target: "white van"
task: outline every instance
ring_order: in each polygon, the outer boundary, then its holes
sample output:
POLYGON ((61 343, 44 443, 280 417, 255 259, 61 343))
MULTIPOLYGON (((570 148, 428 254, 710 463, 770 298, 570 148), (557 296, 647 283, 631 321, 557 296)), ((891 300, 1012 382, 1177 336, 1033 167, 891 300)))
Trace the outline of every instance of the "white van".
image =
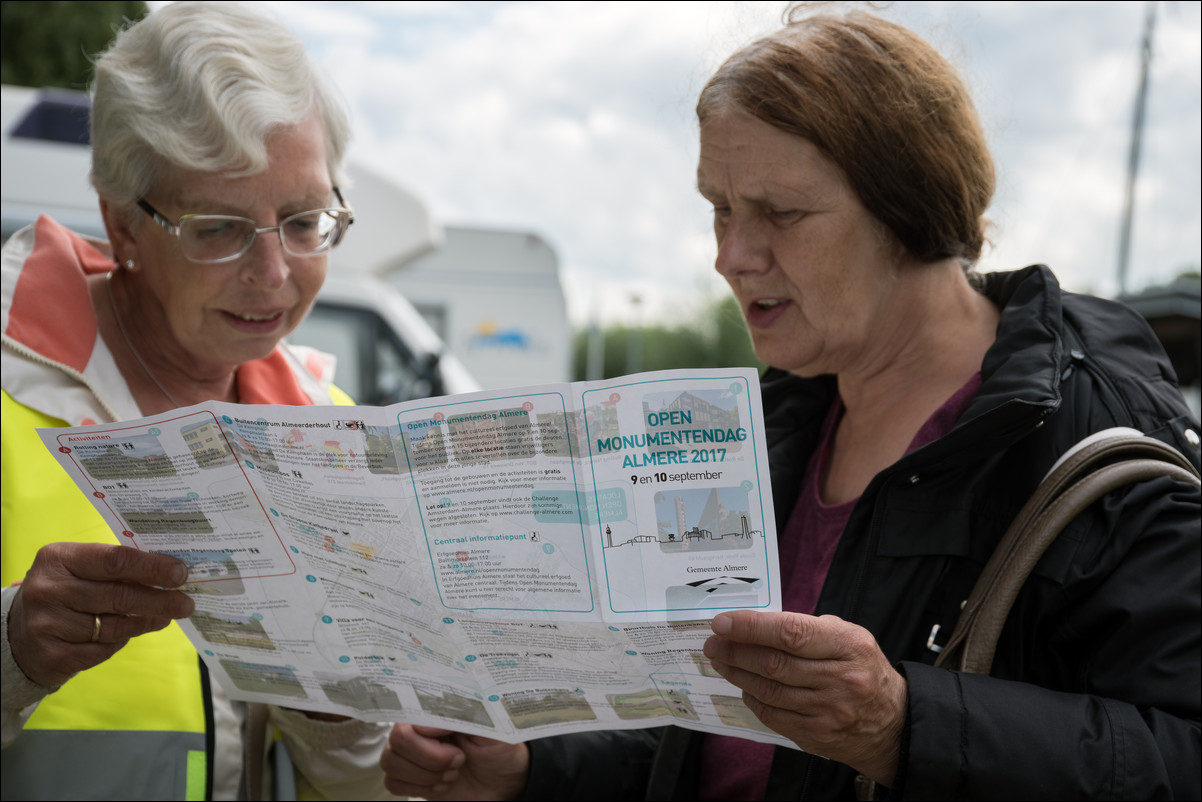
MULTIPOLYGON (((352 184, 344 194, 358 216, 343 245, 331 253, 329 276, 307 320, 289 337, 289 342, 316 347, 338 357, 336 382, 361 404, 385 404, 434 395, 455 394, 480 389, 476 381, 398 290, 372 274, 383 266, 401 264, 439 245, 442 235, 422 203, 407 190, 352 162, 346 166, 352 184)), ((0 107, 0 185, 0 233, 4 239, 44 213, 79 233, 105 237, 96 196, 89 182, 90 160, 87 123, 89 100, 87 94, 65 90, 3 86, 0 107)))
POLYGON ((443 242, 435 249, 417 257, 402 266, 378 275, 405 295, 484 387, 491 389, 571 381, 573 334, 555 251, 543 238, 531 231, 489 229, 448 225, 443 228, 443 242))

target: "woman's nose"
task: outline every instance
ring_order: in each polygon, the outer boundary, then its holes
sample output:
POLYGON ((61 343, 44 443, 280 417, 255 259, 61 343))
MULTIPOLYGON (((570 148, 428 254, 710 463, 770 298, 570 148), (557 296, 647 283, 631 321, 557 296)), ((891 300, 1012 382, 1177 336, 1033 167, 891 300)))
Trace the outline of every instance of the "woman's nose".
POLYGON ((243 258, 242 279, 268 290, 276 290, 283 286, 287 279, 289 272, 286 253, 283 248, 278 229, 259 233, 249 252, 243 258))
POLYGON ((728 279, 741 274, 766 272, 771 266, 771 249, 767 239, 753 221, 738 219, 732 216, 729 220, 715 225, 718 251, 714 267, 719 274, 728 279))

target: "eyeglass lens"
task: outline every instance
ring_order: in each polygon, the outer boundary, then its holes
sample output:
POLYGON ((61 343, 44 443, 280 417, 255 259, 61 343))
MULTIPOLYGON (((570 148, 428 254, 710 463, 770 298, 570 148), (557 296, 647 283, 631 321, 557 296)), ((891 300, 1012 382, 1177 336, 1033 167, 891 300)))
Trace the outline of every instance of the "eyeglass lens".
MULTIPOLYGON (((179 239, 184 253, 188 258, 200 261, 219 261, 236 257, 249 250, 257 234, 257 227, 254 221, 246 218, 226 216, 200 215, 183 217, 179 224, 179 239)), ((339 210, 316 210, 291 216, 282 221, 279 227, 281 242, 286 251, 294 255, 310 255, 333 247, 345 225, 343 218, 347 215, 339 210)))

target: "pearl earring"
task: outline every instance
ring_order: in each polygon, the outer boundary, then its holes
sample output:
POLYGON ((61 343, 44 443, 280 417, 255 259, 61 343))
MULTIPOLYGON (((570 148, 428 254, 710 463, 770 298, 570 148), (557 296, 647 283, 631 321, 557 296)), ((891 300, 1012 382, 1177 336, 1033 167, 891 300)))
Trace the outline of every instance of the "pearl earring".
POLYGON ((124 263, 125 268, 132 272, 136 270, 135 263, 133 259, 127 259, 124 263))

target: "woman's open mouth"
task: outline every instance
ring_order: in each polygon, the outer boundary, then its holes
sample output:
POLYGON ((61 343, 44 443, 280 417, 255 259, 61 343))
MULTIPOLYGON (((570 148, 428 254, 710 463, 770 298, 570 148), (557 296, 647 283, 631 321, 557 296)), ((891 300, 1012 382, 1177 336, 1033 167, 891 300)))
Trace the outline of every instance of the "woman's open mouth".
POLYGON ((785 312, 792 302, 786 298, 760 298, 748 303, 745 314, 748 325, 755 327, 764 327, 770 325, 785 312))

